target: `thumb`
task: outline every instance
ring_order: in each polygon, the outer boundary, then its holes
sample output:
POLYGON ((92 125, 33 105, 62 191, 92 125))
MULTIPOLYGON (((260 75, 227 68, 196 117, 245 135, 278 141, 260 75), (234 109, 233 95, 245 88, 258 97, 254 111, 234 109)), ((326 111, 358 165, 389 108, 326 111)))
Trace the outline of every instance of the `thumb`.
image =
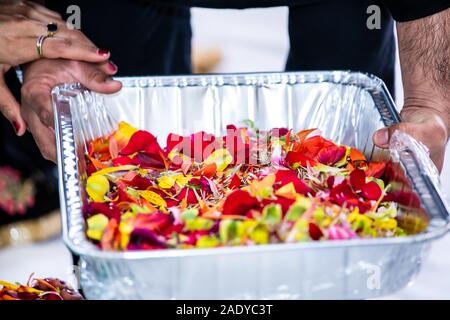
POLYGON ((72 71, 74 76, 78 79, 80 83, 90 90, 95 91, 100 93, 109 94, 114 93, 118 91, 122 88, 122 82, 115 80, 108 74, 103 70, 104 66, 97 64, 83 62, 79 62, 76 69, 72 71))
POLYGON ((405 122, 396 124, 376 131, 373 137, 373 141, 378 147, 383 148, 389 148, 391 138, 395 131, 399 130, 409 134, 410 135, 419 140, 423 140, 421 126, 422 128, 422 124, 405 122))
POLYGON ((20 109, 20 105, 12 94, 4 81, 3 76, 0 76, 0 111, 9 121, 12 124, 15 131, 18 136, 22 136, 26 130, 26 124, 21 116, 20 109))

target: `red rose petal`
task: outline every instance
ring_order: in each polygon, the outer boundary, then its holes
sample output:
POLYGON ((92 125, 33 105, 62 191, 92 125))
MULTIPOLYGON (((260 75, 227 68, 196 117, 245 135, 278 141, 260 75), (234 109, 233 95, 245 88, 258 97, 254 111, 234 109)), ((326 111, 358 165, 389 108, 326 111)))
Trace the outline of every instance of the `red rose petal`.
POLYGON ((330 195, 330 199, 339 205, 343 205, 345 204, 353 206, 358 204, 358 200, 356 194, 354 194, 354 193, 350 187, 346 182, 342 182, 342 183, 336 186, 331 190, 330 195))
POLYGON ((305 139, 307 140, 302 141, 297 151, 302 153, 308 156, 308 157, 315 158, 322 149, 328 147, 334 146, 336 145, 332 142, 320 136, 314 136, 312 137, 305 139))
POLYGON ((238 188, 240 186, 241 182, 241 180, 237 173, 235 174, 234 174, 229 185, 228 184, 228 188, 233 189, 238 188))
POLYGON ((149 214, 137 214, 135 221, 135 228, 147 229, 159 233, 164 229, 170 226, 173 222, 173 218, 168 214, 160 212, 156 212, 149 214))
POLYGON ((380 178, 383 174, 385 170, 386 166, 386 163, 382 162, 371 162, 368 165, 368 167, 365 171, 366 176, 371 177, 380 178))
POLYGON ((315 224, 313 223, 309 223, 309 234, 312 240, 320 240, 320 239, 323 235, 323 233, 319 227, 315 224))
POLYGON ((309 164, 310 166, 314 166, 318 163, 310 157, 300 152, 289 151, 285 157, 285 161, 288 165, 292 167, 297 163, 304 167, 305 167, 309 164))
POLYGON ((130 165, 137 165, 139 164, 137 160, 129 157, 127 156, 120 156, 112 160, 113 166, 130 165))
POLYGON ((311 189, 303 180, 299 178, 296 171, 294 170, 278 170, 276 173, 276 181, 278 186, 277 189, 287 184, 292 183, 293 183, 295 189, 297 193, 304 195, 310 194, 314 194, 314 190, 311 189))
POLYGON ((358 169, 354 169, 350 174, 350 183, 353 188, 355 191, 359 191, 365 186, 366 182, 365 183, 366 176, 363 170, 358 169))
POLYGON ((369 181, 362 189, 362 193, 366 199, 371 200, 377 200, 381 197, 382 193, 382 191, 378 184, 376 182, 372 181, 369 181))
POLYGON ((129 155, 134 153, 139 152, 145 151, 146 147, 155 143, 156 142, 157 144, 156 138, 155 136, 148 132, 147 131, 139 130, 134 133, 131 137, 128 143, 120 152, 121 155, 129 155))
POLYGON ((344 157, 346 152, 346 148, 342 146, 333 146, 335 145, 323 148, 319 153, 318 152, 317 158, 320 163, 327 165, 333 165, 344 157))
POLYGON ((246 191, 240 190, 236 190, 227 196, 223 206, 223 215, 245 215, 250 209, 254 209, 259 207, 260 205, 257 199, 253 197, 246 191))
POLYGON ((100 213, 106 215, 109 219, 113 219, 120 220, 121 213, 120 212, 115 203, 107 203, 91 202, 87 204, 86 209, 86 217, 100 213))
POLYGON ((416 194, 411 192, 399 191, 394 191, 396 192, 391 192, 385 195, 383 199, 383 201, 394 201, 402 205, 413 208, 419 208, 420 206, 420 200, 416 194))
POLYGON ((165 168, 165 164, 161 156, 160 155, 156 155, 144 153, 138 153, 134 159, 141 167, 146 168, 155 168, 160 169, 165 168))

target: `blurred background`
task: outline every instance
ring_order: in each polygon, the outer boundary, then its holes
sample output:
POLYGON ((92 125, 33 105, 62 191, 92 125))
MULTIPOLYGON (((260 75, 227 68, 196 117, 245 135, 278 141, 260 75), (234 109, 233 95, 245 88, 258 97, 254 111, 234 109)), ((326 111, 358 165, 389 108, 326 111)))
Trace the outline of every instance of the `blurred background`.
MULTIPOLYGON (((199 72, 241 72, 264 71, 283 71, 288 51, 287 8, 280 7, 266 9, 228 10, 192 9, 193 45, 193 53, 194 71, 199 72)), ((33 271, 36 276, 51 276, 70 281, 74 277, 71 256, 58 236, 58 218, 58 211, 35 227, 35 232, 43 238, 45 234, 57 234, 49 240, 32 243, 23 243, 24 234, 21 225, 8 229, 10 239, 18 238, 17 244, 13 242, 3 246, 0 231, 0 280, 25 282, 33 271)), ((423 263, 421 272, 413 284, 386 299, 439 299, 450 298, 450 277, 446 277, 450 264, 450 256, 447 251, 450 246, 450 235, 435 242, 428 257, 423 263)), ((450 162, 448 156, 442 174, 443 190, 450 190, 450 162)), ((403 97, 400 77, 396 78, 396 95, 397 105, 401 107, 403 97)))

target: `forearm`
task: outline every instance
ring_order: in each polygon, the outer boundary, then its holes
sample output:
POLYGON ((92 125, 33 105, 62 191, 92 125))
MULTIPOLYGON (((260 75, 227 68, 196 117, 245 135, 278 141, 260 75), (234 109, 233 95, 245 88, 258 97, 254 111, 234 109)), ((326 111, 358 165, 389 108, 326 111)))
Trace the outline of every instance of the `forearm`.
POLYGON ((444 122, 448 132, 450 132, 450 9, 441 12, 428 17, 413 21, 407 22, 397 23, 397 30, 405 100, 405 106, 419 108, 424 107, 440 116, 444 122))

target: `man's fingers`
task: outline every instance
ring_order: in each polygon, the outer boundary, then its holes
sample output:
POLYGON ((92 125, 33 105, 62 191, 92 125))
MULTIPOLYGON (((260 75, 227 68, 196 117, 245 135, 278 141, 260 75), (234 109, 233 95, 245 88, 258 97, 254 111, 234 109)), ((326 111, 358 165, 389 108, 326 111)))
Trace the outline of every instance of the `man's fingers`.
MULTIPOLYGON (((381 148, 389 148, 390 141, 392 136, 396 130, 402 131, 412 136, 416 139, 423 142, 423 143, 427 144, 429 138, 424 133, 423 128, 423 124, 411 123, 406 122, 387 127, 379 130, 373 135, 373 140, 376 145, 381 148)), ((429 133, 429 131, 425 131, 425 133, 429 133)))
POLYGON ((24 121, 21 116, 20 110, 20 106, 4 82, 3 77, 0 80, 0 110, 3 115, 9 120, 15 130, 17 135, 20 136, 24 134, 26 130, 26 125, 24 121))
POLYGON ((389 148, 390 139, 396 130, 400 130, 407 133, 417 140, 423 143, 429 150, 431 158, 439 170, 442 170, 447 138, 446 137, 446 131, 442 129, 440 122, 430 121, 425 122, 418 123, 406 122, 402 123, 378 130, 373 136, 373 140, 376 145, 381 148, 389 148))
POLYGON ((25 109, 22 114, 26 121, 28 126, 29 131, 31 132, 37 145, 39 148, 44 158, 51 161, 56 162, 56 152, 55 137, 54 130, 46 126, 41 122, 39 118, 33 111, 29 109, 25 109))

